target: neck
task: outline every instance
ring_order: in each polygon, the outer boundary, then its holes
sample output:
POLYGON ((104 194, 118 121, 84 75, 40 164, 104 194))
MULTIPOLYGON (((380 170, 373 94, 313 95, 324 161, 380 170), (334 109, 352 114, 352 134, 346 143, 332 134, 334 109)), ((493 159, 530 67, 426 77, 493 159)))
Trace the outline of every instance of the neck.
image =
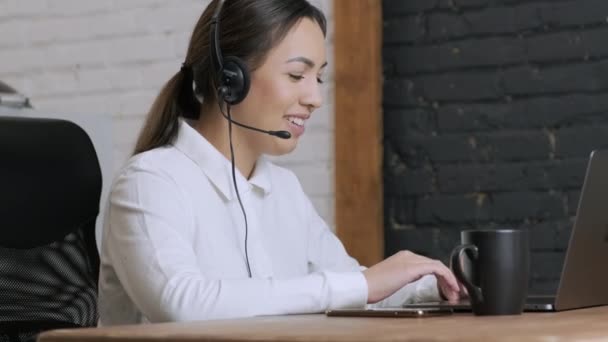
MULTIPOLYGON (((194 128, 219 151, 229 160, 231 156, 230 151, 230 142, 228 132, 229 121, 224 118, 216 103, 214 106, 204 106, 201 110, 200 117, 194 128)), ((253 148, 255 145, 250 141, 251 134, 260 134, 255 132, 250 132, 232 123, 232 140, 234 152, 235 168, 247 179, 249 179, 254 169, 257 160, 260 156, 253 148)))

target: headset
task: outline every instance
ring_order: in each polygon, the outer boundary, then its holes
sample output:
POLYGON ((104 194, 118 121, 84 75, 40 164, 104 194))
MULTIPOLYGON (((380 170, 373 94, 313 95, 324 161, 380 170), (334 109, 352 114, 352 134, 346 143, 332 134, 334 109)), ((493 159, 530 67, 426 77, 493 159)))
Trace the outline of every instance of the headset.
MULTIPOLYGON (((249 92, 250 84, 250 74, 246 65, 241 59, 235 56, 223 56, 220 47, 219 17, 225 0, 218 0, 217 4, 210 23, 210 43, 212 63, 215 69, 215 78, 218 102, 223 101, 228 106, 235 105, 243 101, 249 92)), ((222 112, 227 120, 241 127, 285 139, 291 138, 291 133, 283 130, 279 131, 265 130, 243 124, 233 120, 230 116, 227 116, 222 112)))
POLYGON ((220 48, 219 17, 225 0, 218 0, 210 24, 210 43, 212 64, 215 69, 215 83, 216 87, 218 104, 221 112, 225 119, 229 121, 228 129, 230 145, 232 177, 237 197, 245 222, 245 243, 244 241, 246 264, 249 278, 252 278, 252 274, 248 254, 248 227, 247 216, 239 192, 236 180, 235 169, 234 153, 232 141, 232 124, 258 132, 285 139, 291 138, 291 133, 283 130, 279 131, 265 130, 240 123, 232 119, 231 115, 230 106, 235 105, 243 101, 249 92, 250 84, 250 75, 246 65, 241 59, 235 56, 223 56, 220 48), (226 105, 226 114, 223 109, 222 102, 226 105))

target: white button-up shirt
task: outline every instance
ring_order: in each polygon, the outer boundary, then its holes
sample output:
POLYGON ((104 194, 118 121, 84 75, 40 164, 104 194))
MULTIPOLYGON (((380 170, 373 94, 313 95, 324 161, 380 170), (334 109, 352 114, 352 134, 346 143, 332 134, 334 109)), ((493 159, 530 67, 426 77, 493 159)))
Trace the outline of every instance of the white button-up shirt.
MULTIPOLYGON (((346 253, 344 247, 316 212, 293 173, 262 158, 257 163, 253 174, 248 181, 237 171, 237 183, 248 221, 247 244, 252 277, 248 277, 245 255, 245 222, 233 187, 230 161, 182 119, 177 138, 173 144, 142 153, 131 158, 114 182, 104 219, 99 288, 100 325, 125 324, 147 322, 180 321, 319 312, 332 308, 364 307, 367 300, 367 284, 358 263, 346 253)), ((435 278, 430 276, 407 286, 380 305, 392 305, 423 298, 437 298, 435 278)))

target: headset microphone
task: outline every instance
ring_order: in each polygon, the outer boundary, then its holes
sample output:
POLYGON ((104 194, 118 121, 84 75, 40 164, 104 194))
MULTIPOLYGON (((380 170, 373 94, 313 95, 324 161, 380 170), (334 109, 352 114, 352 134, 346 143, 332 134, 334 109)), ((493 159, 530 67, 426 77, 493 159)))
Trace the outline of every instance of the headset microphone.
POLYGON ((270 135, 284 139, 290 139, 291 137, 291 133, 287 131, 276 131, 264 130, 243 124, 236 121, 229 117, 223 112, 222 113, 222 114, 227 120, 236 125, 241 127, 270 135))
MULTIPOLYGON (((224 111, 221 111, 222 115, 230 122, 238 126, 255 131, 277 137, 283 139, 291 139, 291 133, 287 131, 283 130, 279 131, 265 130, 247 125, 236 121, 224 113, 224 111)), ((217 92, 222 96, 227 92, 224 86, 217 92)))
MULTIPOLYGON (((250 78, 248 69, 245 63, 239 58, 235 56, 224 56, 221 52, 219 40, 219 17, 224 0, 219 0, 216 6, 211 22, 210 38, 211 56, 212 62, 217 71, 217 77, 216 81, 218 84, 217 90, 218 98, 218 102, 223 101, 229 106, 239 104, 246 96, 250 87, 250 78)), ((230 122, 244 128, 278 137, 282 139, 291 139, 291 133, 287 131, 273 131, 265 130, 242 124, 234 120, 222 112, 223 116, 230 122)))
POLYGON ((268 134, 284 139, 290 139, 291 137, 291 133, 287 131, 269 131, 268 134))
POLYGON ((221 53, 219 37, 219 19, 222 7, 225 0, 217 0, 216 7, 210 22, 210 52, 213 66, 217 72, 216 77, 217 102, 221 113, 228 121, 228 131, 230 146, 231 168, 232 178, 239 205, 243 214, 245 225, 245 232, 244 247, 246 267, 249 278, 253 276, 249 262, 248 245, 248 223, 247 216, 238 188, 235 172, 235 156, 232 141, 232 123, 244 128, 278 137, 284 139, 289 139, 292 135, 287 131, 272 131, 264 130, 243 124, 233 120, 231 116, 230 106, 240 103, 246 96, 249 90, 250 84, 250 79, 249 72, 246 65, 241 59, 236 56, 225 56, 221 53), (227 115, 223 112, 222 102, 226 103, 227 115))

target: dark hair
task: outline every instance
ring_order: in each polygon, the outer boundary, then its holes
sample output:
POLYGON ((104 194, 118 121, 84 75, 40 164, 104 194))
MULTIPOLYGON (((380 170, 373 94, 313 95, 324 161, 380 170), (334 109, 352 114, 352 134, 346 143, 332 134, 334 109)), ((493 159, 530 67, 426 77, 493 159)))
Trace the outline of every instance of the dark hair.
MULTIPOLYGON (((211 104, 218 100, 214 89, 215 75, 214 68, 210 53, 210 20, 219 1, 213 0, 201 15, 192 34, 183 68, 167 82, 152 105, 135 147, 134 154, 172 143, 178 132, 178 117, 198 118, 200 106, 196 96, 211 104), (193 80, 195 85, 195 92, 192 88, 193 80)), ((263 62, 268 52, 278 44, 295 24, 305 17, 317 22, 326 36, 326 20, 324 14, 317 8, 305 0, 225 0, 219 18, 220 48, 223 55, 236 56, 243 60, 250 71, 256 70, 263 62)))

